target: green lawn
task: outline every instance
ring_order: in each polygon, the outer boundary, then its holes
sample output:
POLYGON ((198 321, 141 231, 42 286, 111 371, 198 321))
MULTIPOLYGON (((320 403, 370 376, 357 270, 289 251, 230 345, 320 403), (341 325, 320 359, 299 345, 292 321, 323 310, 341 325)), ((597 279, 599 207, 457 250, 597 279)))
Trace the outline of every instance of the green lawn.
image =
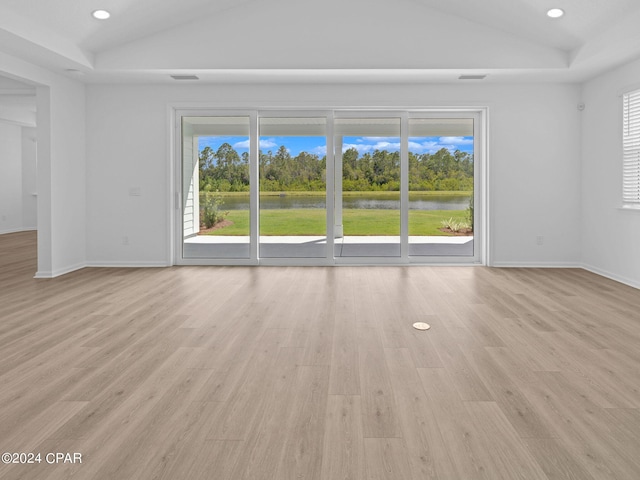
MULTIPOLYGON (((260 234, 268 236, 305 235, 326 235, 326 213, 324 209, 277 209, 269 210, 265 209, 260 211, 260 234)), ((400 235, 400 213, 395 210, 353 209, 343 209, 344 236, 377 235, 400 235)), ((467 221, 467 214, 466 210, 409 210, 409 234, 417 236, 447 235, 439 230, 442 221, 451 218, 458 221, 467 221)), ((239 211, 231 210, 226 218, 234 224, 208 233, 210 235, 226 235, 230 236, 249 235, 249 210, 239 211)))
MULTIPOLYGON (((321 196, 325 195, 325 191, 288 191, 284 192, 276 191, 260 191, 260 197, 273 196, 279 196, 283 195, 288 196, 321 196)), ((377 197, 381 198, 388 197, 395 197, 399 196, 399 191, 343 191, 342 196, 356 196, 377 197)), ((469 191, 412 191, 408 192, 410 196, 421 196, 425 197, 436 196, 463 196, 467 197, 473 192, 469 191)), ((249 198, 249 192, 218 192, 223 197, 244 197, 249 198)), ((201 191, 200 195, 212 195, 215 193, 201 191)))

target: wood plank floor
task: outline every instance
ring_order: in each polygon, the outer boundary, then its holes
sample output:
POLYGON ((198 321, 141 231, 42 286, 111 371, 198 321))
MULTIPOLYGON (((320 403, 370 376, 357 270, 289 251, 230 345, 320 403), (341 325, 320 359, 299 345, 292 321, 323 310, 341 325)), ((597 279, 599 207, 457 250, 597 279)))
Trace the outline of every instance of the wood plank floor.
POLYGON ((51 280, 35 280, 35 233, 0 235, 0 452, 40 452, 43 463, 0 465, 2 480, 203 479, 378 479, 637 480, 640 476, 640 291, 578 269, 492 269, 481 267, 181 267, 161 269, 86 269, 51 280), (43 456, 48 452, 82 453, 82 464, 48 464, 43 456), (419 332, 410 326, 418 320, 432 324, 428 332, 419 332))

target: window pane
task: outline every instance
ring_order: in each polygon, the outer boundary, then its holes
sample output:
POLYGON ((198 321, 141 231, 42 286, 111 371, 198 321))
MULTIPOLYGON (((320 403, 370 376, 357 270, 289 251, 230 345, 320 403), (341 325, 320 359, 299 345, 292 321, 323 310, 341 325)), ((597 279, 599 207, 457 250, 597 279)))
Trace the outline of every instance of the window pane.
POLYGON ((183 209, 184 231, 183 254, 185 258, 249 258, 249 117, 183 117, 183 209))
POLYGON ((326 257, 326 117, 315 118, 261 118, 259 122, 260 146, 259 165, 260 185, 260 257, 266 258, 283 257, 326 257))
POLYGON ((640 206, 640 89, 624 95, 623 100, 623 203, 630 206, 640 206))
POLYGON ((473 119, 453 118, 417 118, 409 120, 409 255, 414 256, 436 255, 441 256, 474 256, 473 228, 474 154, 473 119))
POLYGON ((335 220, 337 237, 335 241, 335 257, 400 257, 400 118, 342 118, 335 121, 335 138, 336 168, 342 175, 337 174, 335 220))

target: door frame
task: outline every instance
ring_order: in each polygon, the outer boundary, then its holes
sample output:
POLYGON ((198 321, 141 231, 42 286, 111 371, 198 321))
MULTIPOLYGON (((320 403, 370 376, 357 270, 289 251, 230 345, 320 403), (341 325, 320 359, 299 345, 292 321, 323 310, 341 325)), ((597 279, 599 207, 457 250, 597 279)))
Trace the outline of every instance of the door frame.
MULTIPOLYGON (((333 193, 334 187, 334 139, 333 135, 334 111, 323 109, 284 109, 267 108, 257 110, 257 123, 258 145, 260 136, 259 122, 260 118, 326 118, 326 143, 327 149, 326 158, 325 213, 326 248, 324 257, 256 257, 257 262, 261 265, 269 265, 274 266, 283 265, 287 266, 304 265, 314 266, 318 265, 322 266, 333 265, 334 239, 334 197, 333 193)), ((256 158, 257 165, 255 178, 259 178, 259 151, 257 151, 256 158)), ((258 249, 259 251, 259 217, 256 226, 258 233, 258 249)), ((254 182, 258 190, 257 194, 259 199, 259 187, 258 182, 254 182)), ((259 204, 255 212, 259 215, 259 204)))
POLYGON ((489 167, 488 148, 488 107, 425 107, 364 108, 360 107, 310 108, 220 108, 171 105, 169 109, 170 150, 169 161, 169 173, 170 209, 169 218, 171 265, 309 265, 313 266, 336 265, 491 265, 489 242, 489 201, 488 180, 489 167), (182 184, 182 116, 250 116, 250 258, 184 258, 182 254, 182 215, 181 206, 182 184), (326 258, 259 258, 259 182, 253 179, 259 179, 259 138, 258 121, 261 116, 301 118, 322 116, 327 118, 326 229, 327 238, 326 258), (334 119, 339 118, 368 118, 388 117, 401 119, 401 229, 400 233, 401 257, 334 257, 335 236, 334 224, 335 206, 334 195, 336 170, 334 155, 334 119), (408 121, 413 118, 474 118, 474 201, 475 209, 474 232, 474 255, 461 257, 451 256, 408 256, 408 200, 409 196, 408 173, 408 121))

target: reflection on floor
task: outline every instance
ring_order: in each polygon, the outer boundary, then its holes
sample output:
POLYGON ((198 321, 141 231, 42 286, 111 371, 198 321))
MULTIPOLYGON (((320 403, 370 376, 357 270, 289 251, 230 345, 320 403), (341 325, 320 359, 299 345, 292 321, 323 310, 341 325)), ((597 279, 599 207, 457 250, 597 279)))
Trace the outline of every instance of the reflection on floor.
MULTIPOLYGON (((260 258, 326 258, 326 237, 318 236, 261 236, 260 241, 260 258)), ((184 240, 184 258, 249 258, 249 236, 194 236, 184 240)), ((400 236, 348 236, 335 239, 335 257, 400 257, 400 236)), ((409 236, 409 256, 473 256, 474 248, 473 236, 409 236)))

